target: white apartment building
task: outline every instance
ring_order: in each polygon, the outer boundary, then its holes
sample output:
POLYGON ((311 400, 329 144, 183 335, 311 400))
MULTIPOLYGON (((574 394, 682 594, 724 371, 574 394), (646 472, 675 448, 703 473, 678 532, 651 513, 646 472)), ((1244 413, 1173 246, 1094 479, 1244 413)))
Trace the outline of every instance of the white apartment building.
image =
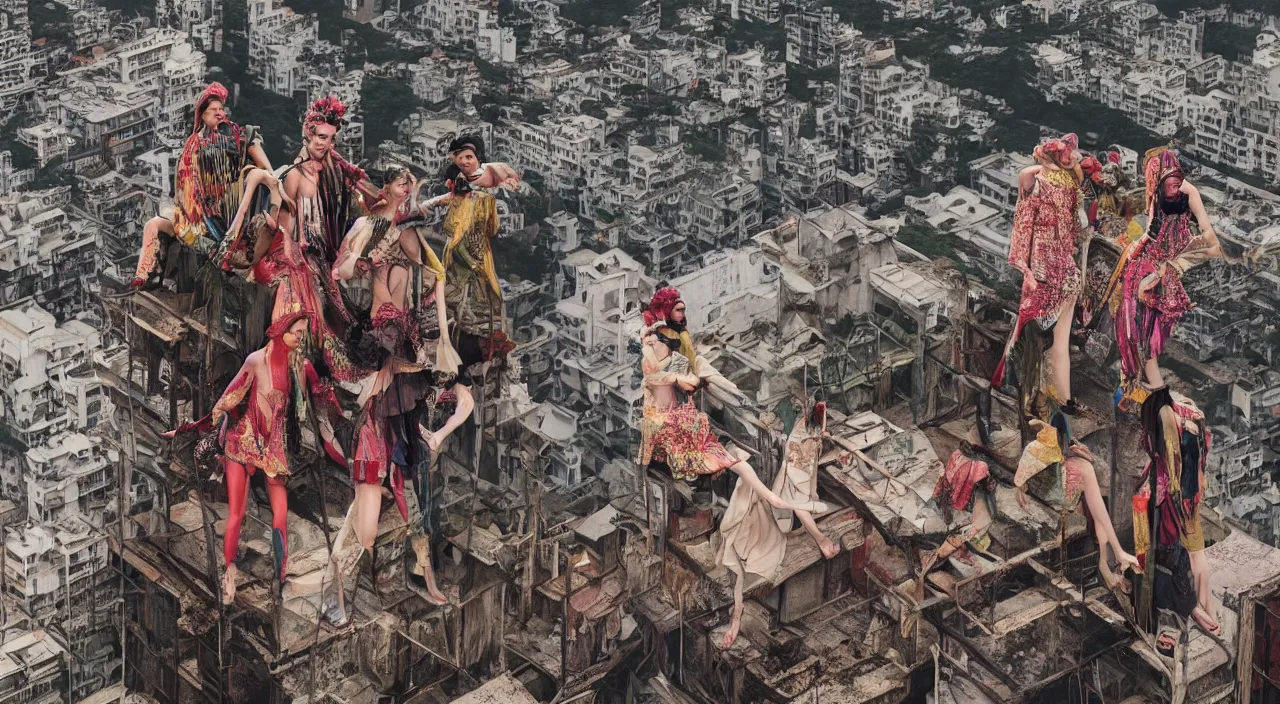
POLYGON ((681 144, 675 144, 664 147, 647 147, 633 144, 628 147, 627 162, 628 166, 629 186, 638 196, 643 196, 675 186, 688 169, 688 159, 681 144))
POLYGON ((424 33, 429 40, 441 44, 451 44, 458 43, 473 47, 481 58, 494 63, 514 63, 516 59, 516 45, 513 27, 500 26, 497 0, 427 0, 413 8, 412 22, 415 28, 424 33))
POLYGON ((709 175, 689 183, 682 200, 679 219, 680 230, 708 247, 734 247, 743 242, 751 231, 761 224, 761 192, 758 184, 747 180, 736 173, 709 175))
POLYGON ((0 416, 13 434, 29 446, 39 446, 66 431, 86 430, 93 427, 110 413, 109 401, 101 384, 89 370, 93 354, 101 349, 100 333, 91 326, 77 319, 58 326, 52 316, 33 303, 26 303, 0 311, 0 388, 5 389, 0 399, 0 416))
POLYGON ((725 0, 724 4, 729 6, 730 17, 735 20, 755 20, 770 23, 775 23, 782 19, 782 0, 725 0))
POLYGON ((720 100, 730 107, 757 108, 780 99, 786 91, 786 62, 765 60, 758 50, 750 50, 736 54, 725 55, 723 72, 728 75, 728 81, 720 87, 720 100))
POLYGON ((1009 212, 1013 211, 1016 205, 1019 191, 1019 175, 1022 169, 1035 164, 1031 157, 1020 153, 998 152, 969 162, 971 181, 969 185, 975 192, 1009 212))
POLYGON ((88 620, 88 611, 94 608, 95 602, 92 597, 102 578, 107 575, 109 550, 105 533, 95 529, 81 518, 70 518, 55 524, 28 523, 22 526, 10 526, 5 541, 6 559, 4 568, 7 588, 7 595, 34 624, 60 630, 76 624, 67 621, 88 620))
POLYGON ((249 21, 249 71, 266 90, 291 98, 295 90, 304 90, 308 69, 303 60, 304 49, 317 47, 319 24, 317 16, 295 14, 291 8, 283 6, 268 8, 265 3, 259 2, 254 4, 249 21))
POLYGON ((36 153, 37 163, 41 168, 54 159, 67 156, 70 141, 69 136, 64 128, 56 123, 46 121, 31 127, 19 128, 17 136, 19 142, 30 148, 36 153))
POLYGON ((66 433, 50 440, 48 445, 30 448, 26 454, 26 481, 27 515, 30 520, 45 524, 62 522, 65 518, 80 516, 93 525, 101 525, 106 502, 114 495, 116 451, 105 448, 102 439, 78 433, 66 433))
POLYGON ((6 111, 12 109, 21 101, 34 95, 38 83, 32 73, 38 62, 32 52, 30 24, 27 15, 27 4, 23 2, 5 4, 5 11, 0 11, 0 110, 6 111))
POLYGON ((0 701, 28 704, 64 704, 62 694, 66 691, 68 663, 65 650, 42 629, 17 633, 7 638, 0 648, 0 701))
POLYGON ((725 337, 746 332, 758 322, 777 323, 780 310, 778 304, 778 278, 780 274, 778 265, 763 255, 758 246, 752 245, 740 248, 717 251, 703 256, 700 269, 671 280, 670 285, 678 289, 686 305, 689 328, 700 333, 715 333, 725 337))
POLYGON ((437 104, 452 99, 463 105, 469 105, 480 84, 480 75, 474 63, 470 61, 433 56, 420 59, 417 63, 406 66, 410 86, 417 97, 429 104, 437 104))
POLYGON ((828 6, 786 14, 784 21, 786 32, 786 62, 818 68, 830 65, 851 48, 857 34, 850 26, 841 24, 833 8, 828 6))

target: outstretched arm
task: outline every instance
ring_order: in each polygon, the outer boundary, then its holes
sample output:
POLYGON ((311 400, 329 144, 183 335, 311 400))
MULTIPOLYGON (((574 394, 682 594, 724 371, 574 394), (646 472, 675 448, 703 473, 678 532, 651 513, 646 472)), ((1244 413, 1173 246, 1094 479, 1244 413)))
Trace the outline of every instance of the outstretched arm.
POLYGON ((1177 258, 1171 263, 1181 274, 1191 267, 1204 262, 1210 259, 1222 257, 1223 253, 1220 243, 1211 225, 1210 220, 1198 190, 1189 183, 1185 183, 1189 206, 1198 223, 1200 231, 1200 236, 1191 242, 1177 258))

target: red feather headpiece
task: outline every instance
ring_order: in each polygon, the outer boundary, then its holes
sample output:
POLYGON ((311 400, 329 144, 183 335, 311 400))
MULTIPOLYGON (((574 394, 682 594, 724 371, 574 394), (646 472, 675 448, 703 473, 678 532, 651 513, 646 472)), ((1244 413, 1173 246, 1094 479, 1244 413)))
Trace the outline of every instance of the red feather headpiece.
POLYGON ((652 325, 660 320, 668 320, 672 310, 681 300, 678 290, 671 287, 665 287, 656 291, 650 301, 647 308, 644 312, 644 319, 646 327, 652 325))
POLYGON ((343 118, 347 108, 343 102, 336 96, 328 96, 314 102, 306 112, 303 122, 303 134, 304 138, 310 135, 315 125, 320 124, 329 124, 341 129, 343 118))

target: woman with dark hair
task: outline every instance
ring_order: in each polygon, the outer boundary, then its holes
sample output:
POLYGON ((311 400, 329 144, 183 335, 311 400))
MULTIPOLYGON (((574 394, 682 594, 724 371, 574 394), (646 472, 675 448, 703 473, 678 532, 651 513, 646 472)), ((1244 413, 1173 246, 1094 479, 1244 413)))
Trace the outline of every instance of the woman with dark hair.
POLYGON ((1025 447, 1019 461, 1015 477, 1015 485, 1019 490, 1019 501, 1025 501, 1028 488, 1034 487, 1037 495, 1059 505, 1061 512, 1071 512, 1083 504, 1086 519, 1099 549, 1098 571, 1109 588, 1126 589, 1122 577, 1111 572, 1106 549, 1110 547, 1122 572, 1138 568, 1138 560, 1123 549, 1115 531, 1099 486, 1091 453, 1087 447, 1073 438, 1066 414, 1058 411, 1052 414, 1048 424, 1035 418, 1029 423, 1037 433, 1036 438, 1025 447))
POLYGON ((301 425, 317 406, 325 411, 320 426, 324 449, 332 460, 346 467, 347 461, 332 432, 331 421, 342 417, 333 389, 322 382, 304 352, 310 318, 298 312, 275 321, 267 332, 269 341, 263 349, 250 354, 207 417, 164 434, 168 439, 185 432, 215 433, 215 454, 225 454, 222 464, 225 471, 229 508, 224 544, 225 573, 222 585, 224 605, 234 602, 237 570, 235 562, 248 491, 248 480, 259 468, 265 473, 273 517, 273 541, 276 569, 282 583, 285 579, 288 555, 286 482, 301 448, 301 425))
POLYGON ((1140 410, 1144 448, 1150 458, 1133 497, 1135 551, 1146 567, 1147 579, 1154 584, 1156 571, 1149 557, 1154 538, 1158 564, 1172 573, 1174 584, 1189 581, 1188 588, 1194 591, 1194 607, 1189 614, 1206 633, 1217 635, 1221 627, 1212 614, 1212 603, 1200 511, 1206 479, 1204 471, 1211 439, 1203 414, 1190 399, 1172 392, 1166 387, 1150 388, 1140 410), (1182 552, 1186 553, 1190 578, 1178 573, 1182 552), (1156 500, 1151 501, 1154 483, 1156 500))
POLYGON ((1107 297, 1115 321, 1117 345, 1121 355, 1121 380, 1116 403, 1124 410, 1135 411, 1141 403, 1145 393, 1142 382, 1156 388, 1163 384, 1158 361, 1177 321, 1193 306, 1181 282, 1188 268, 1223 254, 1198 191, 1184 176, 1175 153, 1169 149, 1149 151, 1146 165, 1148 224, 1147 233, 1128 247, 1122 255, 1108 288, 1107 297))
MULTIPOLYGON (((777 473, 772 490, 786 502, 801 504, 815 500, 818 495, 818 465, 823 449, 823 440, 826 436, 827 406, 820 390, 815 396, 810 410, 798 417, 785 445, 781 472, 777 473)), ((793 525, 793 517, 799 520, 826 558, 834 558, 841 549, 819 530, 810 512, 785 509, 773 509, 780 528, 785 533, 790 531, 793 525)))
MULTIPOLYGON (((445 241, 443 262, 446 272, 446 299, 452 315, 453 336, 465 370, 485 361, 503 358, 513 347, 502 328, 504 316, 503 297, 490 242, 499 232, 497 204, 493 195, 480 189, 500 186, 513 188, 519 182, 512 169, 504 164, 487 164, 483 162, 483 143, 478 137, 465 136, 454 140, 450 147, 451 165, 448 170, 447 193, 422 203, 420 209, 424 214, 437 207, 446 208, 441 228, 445 241)), ((469 376, 464 372, 459 378, 469 384, 469 376)))
POLYGON ((1050 352, 1055 396, 1063 403, 1063 412, 1074 414, 1077 408, 1071 390, 1069 340, 1076 301, 1082 287, 1081 275, 1074 258, 1079 222, 1080 186, 1082 179, 1077 138, 1072 134, 1040 144, 1034 151, 1035 164, 1020 173, 1020 194, 1014 218, 1008 263, 1023 274, 1022 295, 1017 319, 991 381, 997 388, 1003 385, 1006 362, 1026 325, 1034 321, 1044 330, 1052 330, 1053 340, 1050 352))

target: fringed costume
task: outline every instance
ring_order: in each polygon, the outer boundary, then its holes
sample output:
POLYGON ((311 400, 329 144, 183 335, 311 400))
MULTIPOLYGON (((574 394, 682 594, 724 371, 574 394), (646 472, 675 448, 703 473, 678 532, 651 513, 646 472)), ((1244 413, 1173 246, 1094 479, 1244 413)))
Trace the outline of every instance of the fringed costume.
MULTIPOLYGON (((1035 320, 1046 331, 1054 326, 1060 314, 1071 315, 1071 311, 1062 311, 1064 303, 1081 292, 1082 284, 1081 275, 1074 258, 1078 233, 1079 181, 1074 172, 1046 167, 1035 177, 1036 185, 1030 192, 1021 194, 1015 211, 1008 264, 1022 272, 1024 279, 1033 278, 1038 284, 1034 291, 1023 293, 1016 322, 992 379, 996 387, 1002 387, 1006 363, 1025 326, 1035 320)), ((1061 140, 1054 140, 1036 149, 1037 159, 1042 160, 1062 150, 1076 150, 1075 135, 1068 135, 1061 140)))
MULTIPOLYGON (((245 168, 252 165, 249 149, 262 143, 256 127, 239 125, 226 120, 212 129, 202 123, 202 116, 209 103, 215 101, 224 102, 228 96, 227 89, 215 81, 196 99, 193 131, 186 140, 177 164, 172 222, 175 235, 180 242, 205 254, 212 254, 222 244, 227 226, 233 219, 242 197, 242 182, 245 168)), ((160 264, 161 242, 157 236, 145 237, 135 275, 135 281, 145 281, 160 264)))
POLYGON ((1205 483, 1205 469, 1211 442, 1211 436, 1203 415, 1192 403, 1176 401, 1167 389, 1163 387, 1152 392, 1143 404, 1143 422, 1150 425, 1144 436, 1150 458, 1133 497, 1133 513, 1136 556, 1142 561, 1151 545, 1151 471, 1156 470, 1157 505, 1160 509, 1158 537, 1160 546, 1168 546, 1178 542, 1189 552, 1197 552, 1206 548, 1200 518, 1200 509, 1205 483))
POLYGON ((669 407, 659 408, 653 393, 654 387, 675 386, 678 376, 691 373, 688 359, 679 354, 673 354, 661 361, 649 358, 644 360, 644 403, 642 421, 642 435, 639 462, 644 467, 654 460, 667 463, 675 478, 691 481, 704 474, 717 474, 740 462, 714 438, 707 416, 698 411, 691 398, 680 398, 683 394, 678 387, 673 389, 677 396, 677 401, 669 407))
POLYGON ((466 366, 485 360, 503 357, 512 348, 502 328, 504 311, 502 295, 490 242, 498 235, 499 225, 495 198, 486 192, 467 190, 460 194, 457 188, 449 201, 442 228, 446 241, 443 258, 446 275, 446 299, 458 334, 459 348, 466 366))

